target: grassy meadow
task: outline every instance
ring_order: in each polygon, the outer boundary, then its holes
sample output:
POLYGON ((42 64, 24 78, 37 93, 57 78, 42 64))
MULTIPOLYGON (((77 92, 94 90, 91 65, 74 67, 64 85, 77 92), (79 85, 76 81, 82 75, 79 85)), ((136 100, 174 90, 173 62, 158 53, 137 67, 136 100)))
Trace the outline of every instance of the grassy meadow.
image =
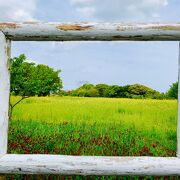
MULTIPOLYGON (((13 118, 9 126, 8 149, 8 153, 28 154, 37 153, 48 154, 81 155, 124 156, 176 156, 176 135, 177 113, 177 100, 161 100, 143 99, 99 98, 61 97, 32 97, 27 99, 26 99, 14 108, 13 114, 13 118)), ((14 102, 18 100, 18 97, 11 97, 11 101, 14 102)))

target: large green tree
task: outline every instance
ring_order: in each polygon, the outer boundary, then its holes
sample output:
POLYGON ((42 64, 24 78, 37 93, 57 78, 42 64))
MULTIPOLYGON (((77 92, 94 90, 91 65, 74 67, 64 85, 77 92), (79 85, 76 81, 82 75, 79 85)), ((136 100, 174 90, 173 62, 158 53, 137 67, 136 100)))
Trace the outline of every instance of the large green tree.
POLYGON ((10 67, 11 81, 10 79, 11 84, 10 88, 11 92, 11 94, 21 96, 20 100, 14 104, 10 104, 10 117, 12 113, 12 109, 20 102, 24 99, 28 97, 37 95, 38 96, 46 96, 51 94, 52 93, 58 93, 62 87, 62 81, 60 77, 59 76, 60 70, 55 70, 52 68, 48 66, 41 64, 37 64, 29 62, 26 60, 26 56, 23 54, 18 57, 12 58, 11 60, 10 67))

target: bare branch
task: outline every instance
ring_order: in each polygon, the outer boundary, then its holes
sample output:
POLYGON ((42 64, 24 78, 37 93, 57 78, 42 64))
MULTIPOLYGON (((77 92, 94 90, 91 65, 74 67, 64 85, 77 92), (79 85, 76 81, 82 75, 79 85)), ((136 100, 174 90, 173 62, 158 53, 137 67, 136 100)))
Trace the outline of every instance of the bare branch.
POLYGON ((22 98, 13 105, 11 103, 11 107, 12 109, 24 99, 29 98, 29 96, 22 96, 22 98))

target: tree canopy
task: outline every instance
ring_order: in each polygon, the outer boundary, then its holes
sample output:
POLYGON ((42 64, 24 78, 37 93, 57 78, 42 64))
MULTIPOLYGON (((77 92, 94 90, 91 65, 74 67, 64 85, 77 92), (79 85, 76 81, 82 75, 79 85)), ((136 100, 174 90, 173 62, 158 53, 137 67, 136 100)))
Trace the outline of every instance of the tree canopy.
POLYGON ((45 96, 49 95, 53 93, 59 93, 59 92, 62 87, 62 81, 60 77, 59 76, 60 70, 55 70, 47 65, 39 64, 38 65, 34 63, 30 62, 28 62, 26 56, 22 53, 19 57, 15 57, 11 59, 10 64, 10 73, 11 77, 10 82, 10 90, 12 95, 16 95, 21 96, 21 99, 14 104, 10 103, 9 118, 11 119, 12 115, 12 111, 14 107, 24 99, 33 96, 37 95, 38 96, 45 96))
POLYGON ((123 98, 149 98, 158 99, 169 98, 173 98, 177 99, 178 95, 178 83, 173 83, 167 93, 165 94, 159 92, 146 86, 139 84, 127 85, 123 86, 115 85, 99 84, 95 85, 91 84, 85 84, 78 88, 74 90, 70 91, 61 91, 62 85, 62 81, 59 76, 60 70, 56 70, 46 65, 41 64, 37 64, 30 62, 28 62, 26 56, 23 54, 19 55, 21 56, 11 59, 11 94, 20 96, 24 97, 35 96, 35 95, 40 96, 46 96, 52 94, 58 93, 62 95, 67 95, 85 97, 100 97, 123 98))
POLYGON ((164 95, 161 93, 146 86, 139 84, 127 85, 123 86, 115 85, 99 84, 95 85, 91 84, 85 84, 80 87, 74 90, 70 91, 61 91, 61 95, 65 95, 85 97, 101 97, 120 98, 145 98, 156 99, 160 99, 164 98, 164 95))
POLYGON ((60 70, 56 70, 56 71, 52 68, 46 65, 40 64, 36 65, 35 63, 29 62, 26 61, 26 56, 23 54, 18 57, 11 59, 11 67, 10 71, 11 75, 11 93, 15 95, 24 96, 36 96, 34 95, 41 96, 46 96, 51 94, 52 93, 58 93, 62 87, 62 81, 60 77, 59 76, 60 70))

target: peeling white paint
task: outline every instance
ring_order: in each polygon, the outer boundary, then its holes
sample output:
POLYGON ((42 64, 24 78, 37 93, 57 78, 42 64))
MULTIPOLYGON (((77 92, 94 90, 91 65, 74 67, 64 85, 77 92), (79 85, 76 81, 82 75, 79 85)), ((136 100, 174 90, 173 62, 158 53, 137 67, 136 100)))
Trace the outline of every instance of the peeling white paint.
MULTIPOLYGON (((80 156, 48 155, 23 155, 7 154, 8 113, 9 103, 10 80, 9 69, 10 45, 10 40, 21 41, 119 41, 123 40, 132 41, 132 40, 139 41, 180 41, 180 23, 173 23, 169 24, 165 23, 135 24, 127 24, 117 23, 113 24, 107 23, 78 23, 74 24, 68 23, 47 23, 25 22, 23 23, 0 23, 0 101, 0 173, 9 174, 53 174, 76 175, 137 175, 176 176, 180 175, 180 159, 176 157, 126 157, 80 156)), ((180 150, 180 144, 178 140, 178 149, 177 155, 179 158, 180 150)), ((178 139, 180 138, 180 122, 178 128, 178 139)))
POLYGON ((10 41, 8 40, 6 40, 6 38, 2 32, 0 32, 0 156, 1 156, 7 153, 7 143, 8 125, 8 118, 9 100, 10 84, 9 65, 9 61, 10 45, 10 41))
POLYGON ((0 23, 0 30, 5 34, 7 38, 17 41, 117 41, 126 40, 131 41, 129 40, 140 41, 180 41, 180 23, 151 23, 147 24, 141 23, 137 24, 125 23, 127 24, 121 23, 62 23, 50 23, 32 22, 16 23, 11 22, 7 23, 0 23))
POLYGON ((11 174, 52 174, 75 175, 141 175, 172 176, 176 176, 180 175, 180 159, 173 157, 167 157, 169 158, 161 157, 125 157, 89 156, 75 156, 53 155, 11 155, 10 154, 3 156, 0 160, 0 173, 11 174))

